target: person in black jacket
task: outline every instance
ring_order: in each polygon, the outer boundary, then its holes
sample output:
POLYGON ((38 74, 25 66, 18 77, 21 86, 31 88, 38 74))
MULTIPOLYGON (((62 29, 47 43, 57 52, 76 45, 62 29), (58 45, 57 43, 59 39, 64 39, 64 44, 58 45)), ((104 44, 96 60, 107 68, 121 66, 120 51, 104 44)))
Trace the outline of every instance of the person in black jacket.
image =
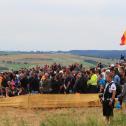
POLYGON ((79 73, 77 74, 75 84, 73 88, 75 94, 76 93, 83 93, 84 91, 84 86, 85 88, 84 83, 84 78, 81 72, 77 72, 79 73))
POLYGON ((33 93, 34 94, 39 93, 39 80, 36 74, 34 73, 32 73, 32 75, 29 79, 30 90, 32 94, 33 93))
POLYGON ((26 75, 25 74, 21 74, 23 75, 20 77, 20 82, 22 90, 22 94, 27 94, 28 92, 28 87, 29 81, 26 75))

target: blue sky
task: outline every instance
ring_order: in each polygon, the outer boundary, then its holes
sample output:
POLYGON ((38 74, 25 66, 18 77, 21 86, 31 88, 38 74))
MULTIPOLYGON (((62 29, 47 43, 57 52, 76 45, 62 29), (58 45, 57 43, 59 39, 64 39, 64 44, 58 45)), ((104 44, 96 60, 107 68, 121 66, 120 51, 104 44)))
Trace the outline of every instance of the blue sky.
POLYGON ((0 41, 1 47, 0 45, 0 50, 45 50, 43 51, 50 50, 56 50, 87 49, 101 49, 99 50, 105 49, 109 50, 113 49, 115 50, 122 49, 126 49, 126 47, 120 47, 119 42, 120 44, 120 39, 123 33, 126 29, 126 0, 0 0, 0 41))

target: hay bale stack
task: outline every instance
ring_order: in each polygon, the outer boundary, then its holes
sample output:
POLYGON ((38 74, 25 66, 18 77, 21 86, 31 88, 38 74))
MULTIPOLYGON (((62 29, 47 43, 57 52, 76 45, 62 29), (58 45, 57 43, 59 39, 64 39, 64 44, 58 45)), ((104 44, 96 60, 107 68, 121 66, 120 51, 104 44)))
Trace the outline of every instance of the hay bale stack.
POLYGON ((49 94, 40 94, 36 95, 28 95, 13 97, 5 98, 1 98, 0 101, 0 107, 10 107, 27 108, 40 108, 44 109, 49 108, 65 108, 82 107, 98 107, 100 106, 99 97, 98 99, 98 94, 68 94, 64 95, 59 94, 55 95, 49 94))

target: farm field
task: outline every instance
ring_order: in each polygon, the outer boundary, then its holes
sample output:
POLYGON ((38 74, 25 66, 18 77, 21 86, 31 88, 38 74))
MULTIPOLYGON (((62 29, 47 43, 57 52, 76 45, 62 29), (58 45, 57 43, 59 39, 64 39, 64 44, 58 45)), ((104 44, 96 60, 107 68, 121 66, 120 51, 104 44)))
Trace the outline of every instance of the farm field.
POLYGON ((11 53, 13 54, 3 55, 1 53, 0 58, 0 71, 17 70, 21 68, 31 68, 37 65, 41 65, 41 66, 46 64, 50 64, 48 65, 55 63, 53 62, 59 63, 63 65, 67 65, 75 63, 78 63, 83 64, 84 67, 87 68, 93 67, 97 65, 98 62, 102 62, 105 66, 109 66, 110 64, 116 62, 110 59, 105 59, 90 57, 84 56, 80 56, 68 54, 15 54, 11 53))

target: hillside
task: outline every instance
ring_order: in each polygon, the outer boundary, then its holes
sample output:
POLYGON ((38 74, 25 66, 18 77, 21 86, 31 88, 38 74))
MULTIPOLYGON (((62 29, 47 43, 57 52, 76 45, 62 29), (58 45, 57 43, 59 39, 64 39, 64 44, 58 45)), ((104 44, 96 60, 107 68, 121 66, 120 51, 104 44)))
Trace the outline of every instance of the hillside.
POLYGON ((102 62, 105 66, 109 66, 112 63, 117 61, 115 60, 107 59, 92 57, 87 56, 83 56, 68 54, 55 53, 53 54, 46 54, 24 53, 7 53, 9 54, 0 55, 0 71, 15 70, 17 70, 21 68, 30 68, 35 66, 38 65, 42 66, 46 64, 53 64, 54 62, 59 63, 66 66, 72 64, 77 63, 81 64, 85 67, 87 68, 91 67, 95 67, 96 66, 98 62, 102 62))

